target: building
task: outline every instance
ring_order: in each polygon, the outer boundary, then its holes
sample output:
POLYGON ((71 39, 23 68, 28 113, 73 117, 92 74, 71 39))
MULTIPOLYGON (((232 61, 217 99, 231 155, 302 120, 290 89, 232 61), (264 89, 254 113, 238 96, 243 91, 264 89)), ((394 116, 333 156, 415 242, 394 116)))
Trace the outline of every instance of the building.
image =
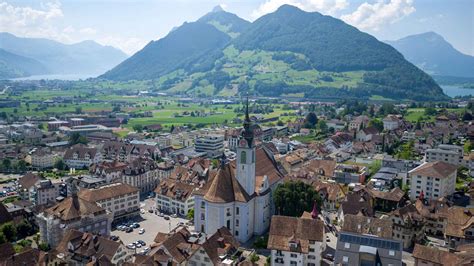
POLYGON ((156 211, 171 214, 176 214, 180 216, 186 216, 191 209, 194 209, 194 197, 192 193, 195 187, 189 184, 170 179, 162 179, 159 184, 155 190, 156 204, 156 211))
POLYGON ((108 141, 102 146, 101 153, 104 160, 112 162, 114 161, 125 162, 131 162, 138 158, 147 157, 153 159, 159 158, 161 154, 160 150, 157 146, 144 144, 135 144, 118 141, 108 141))
POLYGON ((65 154, 63 158, 66 165, 71 168, 80 169, 89 167, 91 164, 100 162, 102 159, 101 153, 96 148, 92 147, 90 148, 84 145, 76 145, 66 150, 65 154))
POLYGON ((463 147, 454 145, 441 144, 435 149, 426 149, 425 160, 427 162, 431 162, 440 161, 459 166, 463 164, 463 158, 464 154, 463 147))
POLYGON ((30 154, 30 157, 31 161, 30 161, 32 168, 38 169, 42 169, 53 168, 55 163, 61 158, 56 154, 52 152, 41 149, 38 149, 30 154))
POLYGON ((123 171, 127 168, 127 164, 117 161, 110 162, 108 161, 103 161, 101 162, 96 164, 92 164, 89 169, 89 172, 94 175, 103 179, 105 179, 106 183, 111 183, 118 182, 122 180, 122 175, 123 171))
POLYGON ((268 228, 270 224, 270 216, 273 211, 272 192, 282 177, 276 162, 273 157, 269 156, 265 148, 256 149, 253 129, 249 118, 247 102, 246 114, 243 131, 236 151, 237 157, 234 164, 228 162, 226 158, 222 158, 220 165, 215 176, 208 181, 205 186, 195 192, 194 224, 197 231, 212 234, 222 227, 226 226, 240 242, 246 242, 254 235, 263 234, 268 228), (256 170, 256 161, 264 162, 256 170))
POLYGON ((455 206, 448 209, 446 226, 444 234, 447 245, 452 249, 457 249, 461 245, 470 244, 474 244, 474 208, 464 208, 455 206))
POLYGON ((392 222, 387 220, 355 215, 346 215, 342 229, 339 234, 336 249, 334 261, 335 265, 388 265, 399 266, 403 265, 402 260, 403 245, 400 241, 392 239, 392 222))
POLYGON ((154 160, 149 158, 141 157, 134 160, 127 165, 127 168, 124 169, 122 175, 122 182, 128 184, 137 188, 140 190, 140 194, 144 194, 152 192, 156 187, 158 183, 159 179, 158 180, 159 173, 157 165, 154 160))
POLYGON ((121 265, 125 262, 130 261, 133 257, 132 250, 126 248, 124 244, 120 241, 114 241, 102 236, 72 229, 67 231, 55 250, 59 264, 76 265, 121 265))
POLYGON ((398 129, 400 125, 400 119, 395 115, 388 115, 382 120, 383 124, 384 130, 390 131, 393 130, 398 129))
POLYGON ((64 133, 66 135, 71 135, 76 133, 81 135, 86 136, 89 134, 99 132, 112 132, 112 128, 110 128, 106 126, 98 124, 91 124, 87 125, 82 125, 69 127, 67 126, 63 126, 59 127, 60 132, 64 133))
POLYGON ((89 232, 106 236, 110 234, 112 220, 113 220, 112 214, 106 211, 106 210, 95 203, 84 200, 78 197, 77 193, 77 189, 73 186, 72 196, 65 199, 52 207, 45 210, 37 215, 36 220, 40 230, 40 240, 48 244, 53 248, 57 246, 68 229, 75 229, 84 232, 89 232))
POLYGON ((411 204, 395 210, 388 214, 390 219, 393 224, 392 231, 393 229, 393 238, 402 241, 404 249, 412 247, 415 243, 419 243, 425 236, 425 223, 426 221, 423 216, 419 211, 414 204, 411 204))
POLYGON ((348 128, 350 131, 355 130, 359 130, 364 127, 368 126, 369 120, 370 120, 368 116, 362 115, 361 115, 352 120, 349 124, 348 128))
POLYGON ((363 128, 357 132, 356 136, 356 140, 359 141, 363 142, 367 142, 371 141, 373 136, 378 134, 379 133, 377 129, 374 127, 366 127, 368 128, 363 128))
POLYGON ((334 174, 335 179, 337 183, 347 184, 356 183, 364 183, 367 172, 367 168, 364 166, 355 165, 343 164, 338 164, 335 169, 334 174))
POLYGON ((60 196, 61 186, 64 184, 61 182, 56 182, 54 183, 50 180, 39 180, 35 185, 31 187, 29 192, 30 196, 30 200, 33 204, 38 205, 42 205, 56 202, 56 199, 60 196))
POLYGON ((199 137, 195 140, 195 151, 198 152, 205 152, 207 153, 207 157, 212 158, 216 158, 222 156, 224 149, 224 136, 218 135, 207 135, 199 137))
POLYGON ((299 218, 295 217, 279 216, 272 216, 267 249, 271 250, 271 265, 306 265, 310 266, 321 265, 321 254, 326 248, 326 242, 324 224, 321 220, 317 219, 299 218))
POLYGON ((94 189, 81 189, 78 194, 80 198, 89 202, 94 202, 112 214, 114 223, 115 222, 135 216, 139 214, 140 208, 139 189, 123 183, 116 183, 107 185, 94 189))
POLYGON ((474 265, 474 250, 472 246, 466 246, 461 250, 457 252, 452 252, 440 249, 435 247, 431 247, 417 244, 414 249, 412 255, 414 259, 414 266, 455 266, 459 265, 463 266, 474 265))
POLYGON ((454 193, 457 173, 457 166, 443 162, 437 161, 435 162, 426 162, 410 171, 409 170, 410 186, 410 199, 415 200, 421 196, 427 199, 436 199, 450 195, 454 193))

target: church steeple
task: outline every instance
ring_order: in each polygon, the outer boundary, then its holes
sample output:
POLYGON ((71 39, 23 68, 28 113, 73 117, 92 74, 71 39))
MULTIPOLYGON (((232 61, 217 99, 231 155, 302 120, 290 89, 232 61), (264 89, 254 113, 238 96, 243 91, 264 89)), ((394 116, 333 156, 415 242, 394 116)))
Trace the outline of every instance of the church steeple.
POLYGON ((249 148, 252 147, 253 144, 254 134, 249 116, 249 102, 248 95, 246 99, 245 115, 245 119, 243 125, 244 129, 242 133, 242 137, 247 141, 247 144, 249 148))

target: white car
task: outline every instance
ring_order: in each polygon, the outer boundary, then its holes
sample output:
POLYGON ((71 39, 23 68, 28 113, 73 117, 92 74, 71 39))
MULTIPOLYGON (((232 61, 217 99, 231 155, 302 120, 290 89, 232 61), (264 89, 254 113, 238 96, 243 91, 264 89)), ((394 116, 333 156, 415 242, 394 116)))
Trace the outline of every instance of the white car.
POLYGON ((143 209, 140 210, 141 214, 145 214, 145 210, 143 209))
POLYGON ((135 244, 131 243, 127 245, 127 248, 131 249, 135 249, 136 248, 135 244))
POLYGON ((144 234, 145 233, 145 229, 144 228, 140 228, 142 229, 139 229, 139 234, 144 234))

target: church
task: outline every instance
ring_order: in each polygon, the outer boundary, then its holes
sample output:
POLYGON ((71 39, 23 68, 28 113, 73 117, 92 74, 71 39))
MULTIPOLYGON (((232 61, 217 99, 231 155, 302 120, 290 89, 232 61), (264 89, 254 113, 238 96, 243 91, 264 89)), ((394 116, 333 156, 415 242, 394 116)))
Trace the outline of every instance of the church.
POLYGON ((235 161, 229 162, 226 158, 222 158, 219 168, 214 177, 210 178, 206 185, 194 193, 194 223, 196 231, 212 235, 223 226, 227 227, 240 242, 246 242, 254 235, 261 235, 268 230, 273 212, 273 206, 272 193, 278 184, 282 182, 285 173, 283 169, 275 160, 272 153, 263 145, 256 148, 254 130, 249 119, 248 102, 247 98, 244 126, 236 150, 237 155, 235 161))

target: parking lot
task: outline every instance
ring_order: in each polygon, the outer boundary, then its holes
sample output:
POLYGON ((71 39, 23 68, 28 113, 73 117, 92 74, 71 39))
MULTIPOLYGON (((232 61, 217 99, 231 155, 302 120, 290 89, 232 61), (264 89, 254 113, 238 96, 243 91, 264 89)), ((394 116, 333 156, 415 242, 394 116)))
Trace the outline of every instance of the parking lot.
MULTIPOLYGON (((112 230, 111 235, 115 235, 119 237, 125 245, 141 240, 145 242, 146 246, 144 247, 137 248, 136 251, 138 253, 154 242, 154 239, 158 232, 168 233, 172 230, 176 228, 180 222, 184 223, 184 224, 188 222, 188 220, 180 218, 172 218, 172 217, 168 220, 153 213, 149 213, 148 210, 154 206, 153 199, 148 199, 141 203, 141 208, 145 210, 145 213, 141 213, 139 218, 133 220, 139 223, 140 227, 136 229, 129 233, 115 229, 116 230, 112 230), (139 231, 142 227, 145 231, 143 234, 139 234, 139 231)), ((194 228, 192 226, 187 229, 193 232, 194 228)))

